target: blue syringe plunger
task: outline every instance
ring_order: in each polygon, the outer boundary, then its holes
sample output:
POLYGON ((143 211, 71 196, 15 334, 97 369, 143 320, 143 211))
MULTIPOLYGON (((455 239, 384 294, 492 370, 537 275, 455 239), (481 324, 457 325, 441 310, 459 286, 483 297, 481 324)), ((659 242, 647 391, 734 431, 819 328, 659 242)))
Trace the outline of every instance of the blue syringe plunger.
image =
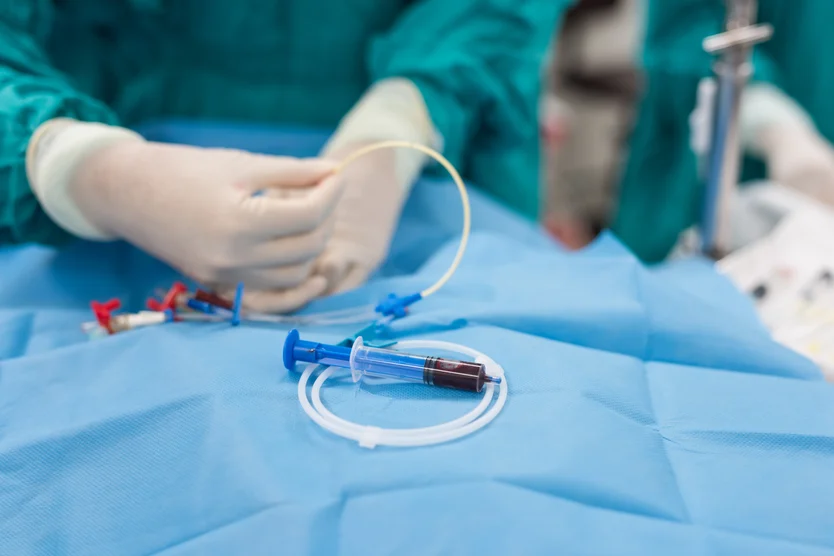
POLYGON ((351 369, 355 382, 365 374, 377 377, 408 381, 464 390, 480 392, 486 383, 501 384, 501 378, 487 375, 485 366, 481 363, 455 360, 437 357, 414 355, 386 349, 364 346, 361 337, 357 338, 352 347, 330 345, 301 340, 297 330, 292 330, 288 335, 283 348, 283 363, 288 370, 293 370, 297 361, 351 369))
POLYGON ((288 335, 283 348, 283 364, 289 370, 293 370, 297 362, 303 362, 350 368, 350 362, 351 348, 343 346, 337 346, 301 340, 298 330, 292 329, 288 335))

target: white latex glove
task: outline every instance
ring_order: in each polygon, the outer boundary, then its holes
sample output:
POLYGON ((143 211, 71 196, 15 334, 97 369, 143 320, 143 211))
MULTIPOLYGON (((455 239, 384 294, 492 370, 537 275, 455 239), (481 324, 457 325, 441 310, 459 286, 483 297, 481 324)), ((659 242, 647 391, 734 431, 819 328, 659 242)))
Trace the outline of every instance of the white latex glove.
MULTIPOLYGON (((328 279, 328 293, 341 292, 361 286, 385 259, 405 201, 427 158, 418 151, 402 149, 387 149, 369 153, 349 164, 341 173, 344 180, 344 194, 337 207, 332 237, 316 266, 316 273, 328 279)), ((439 148, 440 143, 419 90, 409 80, 394 78, 376 83, 344 119, 323 152, 326 157, 339 161, 366 145, 385 140, 403 140, 439 148)))
POLYGON ((299 159, 258 155, 232 150, 199 148, 146 142, 126 131, 106 126, 61 122, 57 129, 36 134, 27 159, 31 184, 46 211, 61 225, 77 235, 91 239, 125 239, 210 287, 222 287, 244 281, 247 291, 244 303, 249 308, 266 311, 289 311, 299 307, 323 293, 327 285, 325 278, 311 275, 315 258, 324 250, 332 224, 330 216, 340 196, 342 179, 331 175, 334 164, 318 159, 299 159), (264 191, 265 195, 253 196, 256 191, 264 191))
MULTIPOLYGON (((318 260, 315 272, 325 277, 329 286, 328 293, 335 293, 360 287, 385 259, 408 191, 396 179, 396 153, 390 150, 382 150, 370 153, 346 167, 342 174, 344 181, 344 192, 336 210, 333 233, 324 253, 318 260)), ((329 154, 336 160, 340 160, 363 145, 355 145, 329 154)))
POLYGON ((767 166, 769 179, 805 194, 831 206, 834 206, 834 150, 829 142, 814 131, 796 127, 780 128, 776 127, 763 132, 762 138, 770 147, 767 157, 767 166))
POLYGON ((699 83, 695 108, 689 117, 690 133, 690 148, 702 162, 705 159, 711 143, 712 121, 717 85, 713 78, 704 78, 699 83))
POLYGON ((741 120, 741 139, 746 150, 763 158, 767 164, 769 179, 799 191, 827 204, 834 205, 834 150, 829 142, 818 133, 811 118, 797 103, 776 87, 764 84, 754 84, 747 88, 742 99, 741 120))

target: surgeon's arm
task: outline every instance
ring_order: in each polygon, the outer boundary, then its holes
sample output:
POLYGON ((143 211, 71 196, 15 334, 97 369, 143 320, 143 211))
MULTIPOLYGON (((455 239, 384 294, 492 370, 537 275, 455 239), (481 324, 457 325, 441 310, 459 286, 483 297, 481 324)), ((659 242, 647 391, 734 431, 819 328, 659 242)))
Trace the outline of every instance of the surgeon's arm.
POLYGON ((407 10, 391 30, 372 44, 369 55, 370 74, 377 80, 393 77, 405 78, 414 83, 424 99, 432 121, 442 139, 444 155, 455 165, 460 165, 473 139, 499 141, 509 144, 536 129, 541 67, 559 17, 574 0, 421 0, 407 10))
POLYGON ((26 171, 26 154, 30 139, 41 124, 58 117, 67 117, 85 121, 115 123, 115 116, 105 105, 73 89, 63 75, 50 65, 43 48, 53 15, 52 2, 37 0, 0 0, 0 226, 0 245, 30 241, 55 244, 70 238, 70 234, 56 224, 44 211, 30 187, 26 171))
POLYGON ((322 251, 330 231, 331 215, 342 190, 340 178, 332 176, 333 164, 315 159, 261 156, 234 150, 208 149, 147 142, 134 132, 116 125, 116 117, 105 105, 73 89, 63 75, 50 65, 43 48, 53 16, 51 0, 0 0, 0 244, 29 241, 55 244, 74 236, 99 241, 123 239, 141 248, 202 283, 219 288, 242 282, 246 284, 245 306, 257 310, 284 311, 295 310, 323 292, 327 281, 310 276, 316 258, 322 251), (273 194, 272 189, 293 189, 292 194, 273 194), (252 197, 257 190, 268 194, 252 197))
MULTIPOLYGON (((574 0, 424 0, 412 4, 389 31, 371 42, 368 55, 370 73, 375 84, 343 122, 325 152, 338 159, 363 144, 384 139, 403 139, 439 148, 454 166, 460 167, 473 140, 508 146, 536 132, 541 67, 559 16, 574 0)), ((427 159, 418 152, 380 153, 349 170, 344 197, 339 206, 333 238, 318 269, 327 276, 333 292, 359 286, 384 258, 403 203, 427 159)))

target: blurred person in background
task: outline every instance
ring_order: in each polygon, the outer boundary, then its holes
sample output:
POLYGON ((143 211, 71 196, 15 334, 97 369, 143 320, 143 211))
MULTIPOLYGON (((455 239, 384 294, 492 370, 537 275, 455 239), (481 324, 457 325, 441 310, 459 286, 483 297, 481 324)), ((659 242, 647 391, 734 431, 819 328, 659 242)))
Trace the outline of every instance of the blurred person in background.
MULTIPOLYGON (((632 139, 613 228, 617 235, 644 260, 654 262, 664 259, 676 243, 681 232, 695 224, 700 216, 703 187, 698 171, 698 161, 690 146, 690 116, 695 109, 700 80, 712 76, 713 56, 703 51, 702 39, 723 31, 725 0, 649 0, 643 58, 647 86, 632 139)), ((759 0, 759 22, 773 24, 775 34, 769 41, 755 48, 753 58, 754 74, 741 100, 740 131, 745 160, 740 181, 767 178, 834 206, 834 86, 834 49, 829 39, 829 27, 834 18, 834 2, 827 0, 759 0)))
POLYGON ((408 190, 426 163, 424 155, 403 150, 375 152, 333 177, 334 165, 352 151, 377 140, 402 139, 437 147, 471 180, 515 210, 535 219, 539 208, 537 116, 541 63, 558 18, 573 0, 245 0, 86 0, 0 0, 0 244, 35 242, 58 245, 74 237, 100 241, 124 239, 205 284, 220 288, 243 280, 247 286, 246 306, 261 310, 284 311, 296 309, 317 296, 360 286, 384 259, 408 190), (338 127, 318 159, 297 159, 147 142, 128 128, 146 121, 165 117, 338 127))
POLYGON ((566 13, 558 35, 557 53, 550 68, 548 95, 544 98, 540 112, 547 162, 546 166, 548 187, 546 227, 566 248, 575 249, 584 247, 607 225, 621 167, 622 145, 629 132, 637 97, 640 91, 640 80, 636 65, 636 54, 642 40, 642 12, 639 0, 580 0, 566 13))

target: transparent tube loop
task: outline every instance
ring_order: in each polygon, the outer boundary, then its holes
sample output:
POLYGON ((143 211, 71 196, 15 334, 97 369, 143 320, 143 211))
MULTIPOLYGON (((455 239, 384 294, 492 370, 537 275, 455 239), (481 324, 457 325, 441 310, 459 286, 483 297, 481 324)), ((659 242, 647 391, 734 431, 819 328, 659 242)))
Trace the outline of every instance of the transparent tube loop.
POLYGON ((307 395, 307 384, 317 365, 313 364, 307 366, 302 374, 298 384, 298 397, 304 411, 319 426, 339 436, 356 441, 363 447, 372 448, 378 445, 406 447, 423 446, 442 443, 464 437, 477 431, 489 424, 502 411, 508 396, 508 386, 504 371, 496 362, 484 354, 468 347, 448 342, 425 340, 408 340, 397 343, 397 347, 406 349, 413 348, 424 348, 449 351, 469 356, 486 365, 490 375, 501 377, 502 381, 498 386, 498 396, 492 404, 496 387, 492 382, 485 386, 483 395, 479 403, 475 408, 464 415, 446 423, 427 427, 403 429, 384 429, 379 427, 362 425, 350 422, 335 415, 326 408, 321 400, 321 389, 325 381, 333 375, 334 368, 328 368, 319 375, 313 385, 311 394, 312 404, 307 395))

